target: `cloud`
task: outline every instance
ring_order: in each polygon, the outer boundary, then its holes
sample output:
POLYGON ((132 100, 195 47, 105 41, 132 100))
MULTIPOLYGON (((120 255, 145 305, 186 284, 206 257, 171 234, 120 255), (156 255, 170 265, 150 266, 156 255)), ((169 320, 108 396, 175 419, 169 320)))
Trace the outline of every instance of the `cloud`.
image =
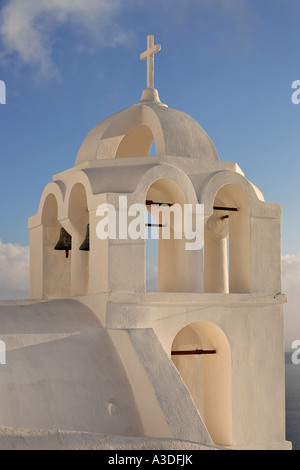
MULTIPOLYGON (((292 343, 296 340, 300 340, 300 253, 296 255, 286 255, 282 257, 282 290, 288 297, 288 302, 285 306, 284 310, 285 314, 285 344, 286 350, 291 350, 292 343)), ((146 267, 147 277, 147 291, 152 292, 157 290, 157 280, 158 268, 153 262, 153 260, 149 260, 146 267)))
POLYGON ((29 247, 25 247, 15 244, 5 244, 0 240, 0 299, 7 300, 21 298, 27 298, 29 294, 29 247))
POLYGON ((228 43, 228 47, 232 48, 242 41, 240 47, 244 47, 245 37, 248 41, 251 28, 257 21, 255 9, 245 0, 170 0, 145 2, 145 0, 5 0, 0 11, 1 58, 12 58, 15 67, 17 56, 22 64, 33 66, 37 69, 39 78, 59 77, 59 72, 55 64, 54 54, 61 43, 64 32, 71 31, 73 35, 73 46, 76 51, 88 51, 95 50, 100 47, 111 47, 130 44, 134 35, 123 27, 125 22, 123 13, 131 8, 134 12, 138 11, 146 26, 148 23, 147 13, 149 8, 156 13, 155 25, 160 24, 168 35, 173 26, 177 34, 178 27, 183 28, 189 24, 191 15, 195 18, 198 27, 206 33, 219 37, 218 44, 228 43), (156 15, 159 8, 160 13, 156 15))
POLYGON ((286 348, 290 350, 293 340, 300 340, 300 254, 295 255, 286 255, 282 257, 282 288, 288 297, 288 302, 285 308, 285 328, 286 348))
MULTIPOLYGON (((29 247, 11 243, 5 244, 0 240, 0 299, 4 300, 17 299, 23 299, 29 297, 29 247)), ((296 255, 286 255, 282 257, 282 290, 288 295, 288 302, 285 308, 285 337, 286 349, 290 350, 292 343, 296 340, 300 340, 300 253, 296 255)), ((147 274, 147 291, 157 291, 157 280, 158 268, 151 258, 147 262, 146 270, 147 274)))
POLYGON ((70 25, 77 34, 84 33, 85 37, 93 38, 94 43, 98 46, 112 47, 117 45, 126 43, 128 36, 119 25, 116 18, 124 6, 124 0, 8 0, 1 9, 0 34, 5 52, 1 55, 9 56, 17 54, 22 63, 36 66, 41 77, 58 75, 52 56, 55 43, 55 32, 62 26, 70 25))

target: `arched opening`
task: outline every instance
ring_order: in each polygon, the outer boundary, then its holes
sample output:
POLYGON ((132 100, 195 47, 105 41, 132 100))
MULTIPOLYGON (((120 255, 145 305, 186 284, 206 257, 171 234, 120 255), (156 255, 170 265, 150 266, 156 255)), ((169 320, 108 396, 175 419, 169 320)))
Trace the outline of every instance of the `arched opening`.
POLYGON ((157 227, 155 227, 156 223, 155 218, 151 215, 151 211, 148 210, 148 217, 147 222, 149 226, 147 230, 146 249, 146 292, 158 292, 158 260, 159 238, 159 231, 157 227))
POLYGON ((153 148, 154 137, 151 131, 147 126, 143 125, 139 125, 130 130, 123 138, 120 143, 116 153, 116 158, 129 157, 144 157, 149 156, 150 152, 153 156, 153 148))
POLYGON ((212 439, 216 444, 225 445, 232 445, 232 395, 231 372, 231 351, 229 342, 223 331, 214 323, 207 321, 198 321, 185 326, 176 336, 172 345, 172 359, 192 397, 212 439))
POLYGON ((205 292, 218 293, 246 293, 250 292, 250 203, 248 198, 243 189, 236 185, 225 185, 217 192, 214 202, 214 210, 212 215, 207 221, 205 225, 205 231, 204 280, 205 292))
POLYGON ((59 238, 60 234, 61 225, 58 220, 58 208, 57 201, 54 195, 50 194, 46 199, 43 209, 42 217, 43 235, 43 298, 58 298, 69 297, 71 293, 71 258, 67 260, 64 253, 60 251, 55 251, 54 248, 59 238))
POLYGON ((149 153, 149 156, 155 156, 157 155, 156 146, 155 140, 153 140, 149 153))
MULTIPOLYGON (((184 213, 187 202, 186 195, 178 183, 171 179, 167 178, 161 178, 153 183, 149 188, 146 196, 147 208, 152 217, 151 224, 155 224, 158 228, 158 239, 156 243, 151 240, 146 242, 146 253, 151 252, 150 242, 152 245, 152 252, 156 258, 151 260, 149 265, 149 259, 147 259, 147 274, 157 272, 157 288, 158 292, 201 292, 202 288, 202 250, 190 251, 186 249, 186 243, 184 221, 184 213)), ((157 228, 151 230, 151 238, 155 235, 157 228)), ((146 286, 151 283, 146 280, 146 286)))
POLYGON ((86 238, 89 221, 89 214, 87 206, 87 200, 85 188, 82 184, 78 183, 72 189, 69 200, 69 221, 71 226, 72 244, 72 266, 71 270, 72 286, 72 295, 88 295, 89 291, 89 251, 83 251, 80 249, 83 243, 86 238))

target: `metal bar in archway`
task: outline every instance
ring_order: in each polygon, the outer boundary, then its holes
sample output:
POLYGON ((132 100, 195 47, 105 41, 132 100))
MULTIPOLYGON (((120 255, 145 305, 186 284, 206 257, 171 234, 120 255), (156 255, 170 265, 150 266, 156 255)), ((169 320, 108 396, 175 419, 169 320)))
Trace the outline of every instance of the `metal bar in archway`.
POLYGON ((146 204, 147 206, 156 205, 162 206, 162 205, 171 207, 175 204, 172 203, 162 202, 155 202, 151 200, 146 200, 146 204))
POLYGON ((179 355, 203 355, 216 354, 216 350, 210 350, 196 349, 196 350, 178 351, 172 351, 171 354, 172 356, 179 355))
POLYGON ((225 211, 229 211, 238 212, 239 210, 238 208, 232 207, 215 206, 214 206, 213 208, 214 210, 225 211))

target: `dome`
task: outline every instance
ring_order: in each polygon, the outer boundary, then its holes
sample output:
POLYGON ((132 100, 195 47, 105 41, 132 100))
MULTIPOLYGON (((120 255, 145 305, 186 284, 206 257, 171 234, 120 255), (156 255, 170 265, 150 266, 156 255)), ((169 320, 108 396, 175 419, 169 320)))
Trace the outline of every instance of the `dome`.
POLYGON ((141 101, 134 105, 112 115, 101 122, 87 135, 78 153, 76 165, 89 161, 125 157, 148 157, 153 141, 155 142, 157 156, 167 156, 193 158, 204 161, 220 161, 217 152, 211 140, 196 120, 184 112, 170 108, 160 102, 157 91, 153 89, 145 89, 141 101))

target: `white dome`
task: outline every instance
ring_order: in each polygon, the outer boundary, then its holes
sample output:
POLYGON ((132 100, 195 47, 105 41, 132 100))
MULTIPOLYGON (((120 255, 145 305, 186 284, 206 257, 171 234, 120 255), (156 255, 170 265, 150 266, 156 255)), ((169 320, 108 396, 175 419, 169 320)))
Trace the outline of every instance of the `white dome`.
POLYGON ((220 161, 217 152, 211 140, 198 123, 192 117, 181 111, 167 107, 160 102, 156 90, 146 89, 140 102, 113 115, 98 124, 86 137, 77 156, 76 165, 89 161, 122 157, 148 157, 153 140, 155 141, 157 156, 168 156, 194 158, 205 161, 220 161))

